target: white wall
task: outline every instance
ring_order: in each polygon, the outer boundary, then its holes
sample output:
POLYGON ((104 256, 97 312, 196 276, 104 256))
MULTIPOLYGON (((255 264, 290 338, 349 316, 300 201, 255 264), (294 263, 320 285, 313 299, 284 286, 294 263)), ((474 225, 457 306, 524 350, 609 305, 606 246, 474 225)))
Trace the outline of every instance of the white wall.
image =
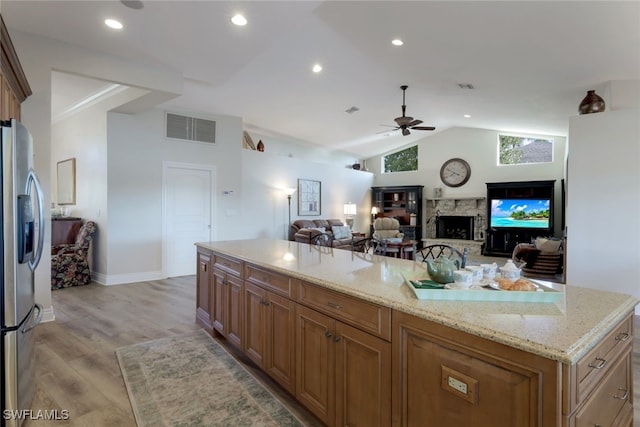
POLYGON ((336 218, 344 220, 343 205, 350 201, 357 205, 357 215, 354 219, 353 231, 368 232, 370 221, 370 190, 374 177, 371 173, 346 168, 342 163, 336 164, 321 163, 269 153, 268 146, 265 152, 243 150, 242 156, 243 174, 243 191, 240 196, 243 200, 244 214, 242 218, 244 230, 241 236, 248 238, 264 237, 280 239, 286 239, 288 234, 288 201, 282 189, 290 187, 297 188, 297 180, 301 178, 321 181, 321 214, 317 216, 298 216, 298 191, 293 196, 291 202, 291 221, 298 219, 336 218))
MULTIPOLYGON (((567 284, 620 292, 640 297, 640 172, 638 167, 640 159, 640 109, 636 108, 571 117, 569 138, 570 152, 568 160, 567 195, 567 284)), ((636 307, 636 314, 640 314, 640 307, 636 307)))
POLYGON ((382 155, 367 160, 367 168, 376 175, 375 186, 402 185, 424 185, 423 198, 432 197, 434 187, 442 187, 443 197, 456 197, 475 196, 486 197, 486 182, 497 182, 541 180, 556 180, 555 191, 556 214, 555 219, 555 235, 560 236, 562 232, 560 212, 561 200, 561 181, 564 177, 564 161, 567 148, 566 137, 543 135, 534 135, 554 140, 554 162, 544 164, 498 165, 498 139, 499 131, 473 128, 451 128, 422 139, 418 141, 418 172, 382 173, 382 155), (442 164, 447 160, 455 157, 464 158, 471 166, 471 177, 466 184, 458 188, 447 187, 441 182, 439 174, 442 164))

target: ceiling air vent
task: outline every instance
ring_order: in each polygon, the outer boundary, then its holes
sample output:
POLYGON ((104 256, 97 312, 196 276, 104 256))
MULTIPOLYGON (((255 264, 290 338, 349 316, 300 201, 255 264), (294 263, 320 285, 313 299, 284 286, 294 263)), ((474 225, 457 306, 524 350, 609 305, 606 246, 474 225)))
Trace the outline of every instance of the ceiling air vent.
POLYGON ((198 118, 170 113, 166 113, 166 138, 209 143, 215 143, 215 135, 216 123, 215 121, 198 118))

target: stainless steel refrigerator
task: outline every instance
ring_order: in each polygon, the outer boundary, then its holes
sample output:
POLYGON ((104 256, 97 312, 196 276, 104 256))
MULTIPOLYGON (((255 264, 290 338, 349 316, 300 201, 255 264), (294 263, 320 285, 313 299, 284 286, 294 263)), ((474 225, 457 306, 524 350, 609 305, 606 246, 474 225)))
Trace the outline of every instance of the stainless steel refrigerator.
POLYGON ((1 169, 2 205, 0 209, 0 224, 2 235, 0 261, 1 293, 0 313, 2 337, 1 393, 2 411, 0 418, 2 426, 20 426, 25 417, 24 412, 31 409, 33 390, 35 350, 34 329, 42 318, 42 307, 34 301, 34 273, 42 254, 44 231, 44 209, 41 187, 33 168, 33 143, 31 135, 23 125, 13 119, 1 122, 1 169))

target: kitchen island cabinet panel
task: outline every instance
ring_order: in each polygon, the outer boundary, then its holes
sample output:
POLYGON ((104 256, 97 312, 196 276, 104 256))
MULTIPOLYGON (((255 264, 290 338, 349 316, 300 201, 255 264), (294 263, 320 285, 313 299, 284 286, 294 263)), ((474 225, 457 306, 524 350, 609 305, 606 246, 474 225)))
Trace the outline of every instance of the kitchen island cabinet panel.
POLYGON ((372 427, 391 426, 391 343, 337 321, 336 328, 337 345, 335 358, 336 366, 336 404, 337 426, 355 426, 360 425, 372 427))
MULTIPOLYGON (((211 287, 211 319, 213 329, 222 336, 228 339, 229 342, 237 348, 242 350, 243 340, 242 342, 244 316, 243 297, 243 283, 241 279, 218 267, 214 267, 213 271, 211 287)), ((217 261, 221 257, 216 257, 217 261)))
POLYGON ((265 324, 266 328, 266 350, 264 360, 264 370, 276 381, 284 388, 293 395, 295 395, 295 303, 283 297, 267 291, 265 324))
POLYGON ((393 386, 394 426, 424 426, 427 419, 434 426, 462 425, 472 427, 497 426, 561 426, 561 389, 558 384, 561 371, 561 363, 526 353, 403 313, 393 312, 394 381, 393 386))
POLYGON ((245 353, 256 365, 267 373, 286 390, 294 396, 295 393, 295 302, 264 289, 252 283, 245 281, 245 353))
POLYGON ((210 252, 199 248, 197 252, 197 282, 196 311, 196 323, 202 327, 206 331, 210 334, 213 332, 211 316, 211 299, 210 295, 211 289, 212 275, 211 271, 212 265, 210 252))
POLYGON ((335 415, 335 355, 333 339, 335 321, 331 318, 316 311, 297 304, 296 309, 296 398, 324 423, 328 425, 334 425, 335 415))

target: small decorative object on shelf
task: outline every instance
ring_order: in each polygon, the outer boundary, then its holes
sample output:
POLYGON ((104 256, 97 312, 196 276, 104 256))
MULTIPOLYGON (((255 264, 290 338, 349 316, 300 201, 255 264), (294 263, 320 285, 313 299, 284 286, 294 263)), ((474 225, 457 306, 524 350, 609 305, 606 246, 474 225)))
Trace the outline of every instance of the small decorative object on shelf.
POLYGON ((587 94, 581 102, 579 106, 579 114, 588 114, 601 112, 605 111, 605 101, 600 96, 595 93, 595 90, 588 90, 587 94))
POLYGON ((356 170, 360 170, 361 169, 361 165, 359 163, 355 163, 352 165, 352 169, 356 170))
POLYGON ((257 150, 261 152, 264 152, 264 142, 263 144, 262 140, 259 140, 258 144, 257 145, 257 150))

